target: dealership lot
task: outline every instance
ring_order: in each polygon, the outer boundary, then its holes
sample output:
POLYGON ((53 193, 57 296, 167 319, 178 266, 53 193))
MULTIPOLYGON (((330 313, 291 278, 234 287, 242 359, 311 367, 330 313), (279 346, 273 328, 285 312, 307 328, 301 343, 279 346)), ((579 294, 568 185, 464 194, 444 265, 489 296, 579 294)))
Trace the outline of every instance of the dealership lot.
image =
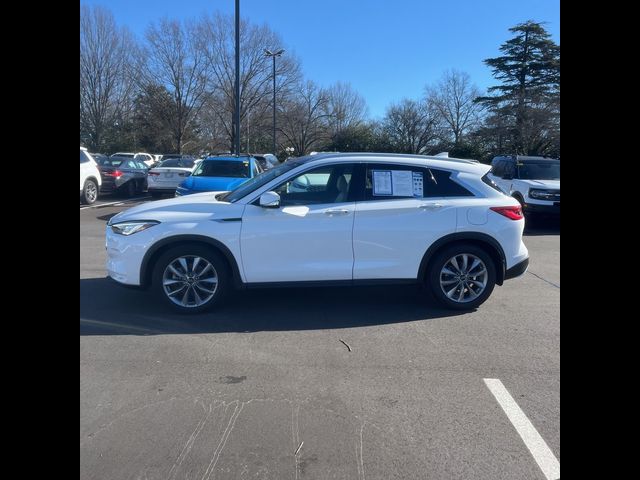
POLYGON ((532 257, 528 273, 497 288, 487 302, 474 313, 452 313, 420 299, 416 286, 257 290, 237 293, 223 308, 208 314, 186 317, 173 314, 150 294, 124 289, 105 279, 104 227, 110 216, 149 198, 130 199, 102 197, 94 206, 80 208, 81 478, 275 478, 409 479, 414 478, 507 479, 550 479, 559 458, 559 226, 548 221, 526 230, 525 241, 532 257), (509 419, 485 379, 498 379, 551 451, 541 465, 509 419))

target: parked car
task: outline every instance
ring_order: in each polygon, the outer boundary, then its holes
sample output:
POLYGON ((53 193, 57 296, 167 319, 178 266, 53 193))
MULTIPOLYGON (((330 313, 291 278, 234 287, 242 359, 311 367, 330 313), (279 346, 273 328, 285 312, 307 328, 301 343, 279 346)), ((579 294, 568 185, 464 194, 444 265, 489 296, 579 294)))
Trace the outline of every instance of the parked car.
POLYGON ((156 160, 154 156, 150 154, 143 152, 134 153, 124 152, 118 152, 110 156, 114 157, 125 157, 143 161, 147 167, 151 166, 156 160))
POLYGON ((102 191, 106 193, 123 193, 129 197, 133 196, 137 193, 141 193, 147 189, 147 178, 148 170, 146 165, 143 161, 125 157, 118 157, 112 156, 102 160, 99 164, 99 168, 102 178, 102 191))
POLYGON ((98 197, 102 183, 102 181, 98 166, 95 160, 85 147, 80 147, 80 201, 86 204, 93 204, 98 197))
MULTIPOLYGON (((476 308, 487 299, 497 284, 526 272, 529 254, 522 240, 524 221, 519 203, 496 187, 487 177, 489 166, 471 161, 411 155, 353 154, 321 154, 291 160, 252 178, 230 192, 198 194, 139 205, 110 218, 106 229, 107 269, 109 277, 125 285, 154 289, 167 305, 181 312, 199 312, 219 304, 233 287, 330 284, 349 285, 368 283, 425 283, 433 296, 445 307, 464 310, 476 308), (297 192, 288 188, 304 176, 318 178, 326 178, 323 187, 297 192)), ((216 162, 205 160, 203 166, 216 162)))
POLYGON ((195 165, 195 161, 187 158, 171 158, 160 162, 159 165, 149 170, 148 175, 148 190, 151 195, 155 197, 159 197, 163 194, 170 194, 174 196, 177 186, 187 177, 191 175, 195 165))
POLYGON ((552 158, 531 156, 497 156, 492 161, 492 166, 489 178, 507 193, 517 199, 522 206, 524 214, 529 217, 539 214, 560 215, 560 161, 552 158))
POLYGON ((256 160, 253 156, 224 156, 208 157, 201 161, 195 168, 191 176, 182 182, 176 189, 175 195, 179 196, 202 192, 213 191, 231 190, 249 179, 256 177, 263 171, 256 160))

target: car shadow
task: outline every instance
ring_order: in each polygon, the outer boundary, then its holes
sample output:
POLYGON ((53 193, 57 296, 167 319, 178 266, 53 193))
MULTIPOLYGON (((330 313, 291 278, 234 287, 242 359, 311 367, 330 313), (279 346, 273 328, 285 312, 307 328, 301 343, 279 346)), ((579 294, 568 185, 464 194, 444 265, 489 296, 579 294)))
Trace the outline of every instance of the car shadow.
POLYGON ((560 235, 560 217, 556 217, 548 216, 549 217, 527 218, 525 221, 525 228, 523 234, 525 236, 559 235, 560 235))
POLYGON ((225 304, 210 312, 193 315, 182 315, 174 313, 151 292, 129 289, 118 285, 108 278, 80 279, 80 335, 146 335, 273 331, 284 331, 351 328, 447 317, 465 313, 443 309, 426 300, 418 285, 359 287, 285 288, 261 289, 234 292, 225 304))

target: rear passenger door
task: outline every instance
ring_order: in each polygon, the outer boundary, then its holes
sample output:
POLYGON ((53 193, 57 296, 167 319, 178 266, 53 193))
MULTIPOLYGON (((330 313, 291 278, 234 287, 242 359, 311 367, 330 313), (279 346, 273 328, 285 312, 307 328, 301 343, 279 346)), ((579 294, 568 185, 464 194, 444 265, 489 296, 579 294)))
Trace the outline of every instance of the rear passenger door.
POLYGON ((443 236, 456 231, 456 207, 460 200, 473 194, 449 178, 451 172, 418 166, 374 163, 369 163, 366 167, 364 200, 356 204, 353 239, 354 251, 353 279, 415 279, 423 256, 430 245, 443 236))

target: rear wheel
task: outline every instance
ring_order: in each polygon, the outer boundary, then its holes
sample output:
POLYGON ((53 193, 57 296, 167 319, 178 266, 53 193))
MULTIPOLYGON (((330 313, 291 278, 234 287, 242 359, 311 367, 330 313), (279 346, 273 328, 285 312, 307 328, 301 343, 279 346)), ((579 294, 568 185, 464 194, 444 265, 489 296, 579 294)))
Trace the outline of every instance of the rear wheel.
POLYGON ((157 294, 173 309, 182 313, 199 313, 207 310, 221 303, 229 289, 231 277, 227 263, 220 254, 203 246, 186 244, 169 249, 159 258, 155 266, 153 274, 153 287, 157 294))
POLYGON ((494 289, 496 277, 494 262, 485 250, 475 245, 469 244, 458 244, 438 252, 430 263, 430 268, 427 275, 428 286, 436 300, 447 308, 459 310, 471 310, 484 303, 494 289))
POLYGON ((82 199, 83 203, 88 204, 93 204, 97 200, 98 194, 98 187, 95 181, 88 178, 85 182, 82 195, 82 199))
POLYGON ((124 193, 126 197, 131 197, 135 196, 136 192, 136 186, 135 181, 131 180, 130 180, 122 188, 124 193))

